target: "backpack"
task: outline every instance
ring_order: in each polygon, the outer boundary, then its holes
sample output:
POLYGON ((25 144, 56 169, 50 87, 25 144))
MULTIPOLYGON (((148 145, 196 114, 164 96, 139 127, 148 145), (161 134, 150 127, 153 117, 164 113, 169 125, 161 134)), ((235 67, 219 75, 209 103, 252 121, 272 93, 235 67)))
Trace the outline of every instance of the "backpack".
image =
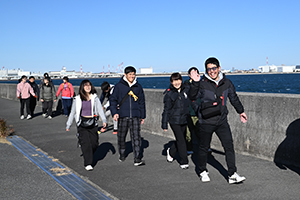
MULTIPOLYGON (((67 88, 69 88, 69 89, 71 93, 70 87, 70 83, 68 81, 67 88)), ((73 88, 73 97, 75 97, 75 92, 73 88)), ((65 87, 65 83, 61 83, 63 84, 63 90, 65 87)))

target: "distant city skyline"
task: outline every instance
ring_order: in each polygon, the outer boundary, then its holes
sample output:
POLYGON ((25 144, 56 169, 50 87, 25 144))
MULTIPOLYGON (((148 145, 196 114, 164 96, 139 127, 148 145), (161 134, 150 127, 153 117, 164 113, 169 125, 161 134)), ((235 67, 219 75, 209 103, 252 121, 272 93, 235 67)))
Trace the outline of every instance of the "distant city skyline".
POLYGON ((124 1, 105 1, 91 0, 87 1, 71 0, 34 1, 30 0, 15 0, 13 1, 0 1, 0 22, 1 26, 0 55, 0 67, 44 72, 49 71, 59 71, 64 65, 69 70, 80 71, 81 64, 85 72, 102 72, 104 65, 107 72, 108 65, 116 67, 123 61, 124 66, 131 65, 137 68, 147 68, 152 66, 154 72, 185 71, 192 66, 198 67, 200 71, 204 71, 204 63, 207 58, 213 56, 219 59, 223 69, 231 70, 232 68, 245 70, 265 65, 267 56, 270 65, 300 65, 299 50, 300 43, 299 35, 298 9, 300 5, 300 1, 224 1, 218 0, 210 2, 193 0, 189 1, 170 0, 162 1, 138 1, 134 0, 124 1))

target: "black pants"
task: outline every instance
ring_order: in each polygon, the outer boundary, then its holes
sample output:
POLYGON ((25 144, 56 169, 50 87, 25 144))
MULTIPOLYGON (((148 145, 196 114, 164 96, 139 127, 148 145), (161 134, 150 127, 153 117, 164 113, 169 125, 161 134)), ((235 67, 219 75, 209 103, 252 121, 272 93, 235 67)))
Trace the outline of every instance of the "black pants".
POLYGON ((99 140, 98 131, 98 127, 86 128, 79 126, 77 129, 79 136, 78 135, 79 144, 80 144, 84 160, 84 166, 91 165, 93 164, 93 156, 99 145, 98 138, 99 140))
POLYGON ((220 140, 222 145, 225 152, 225 159, 227 164, 228 170, 228 174, 229 176, 233 175, 236 171, 237 169, 235 163, 235 155, 232 136, 230 128, 228 123, 227 121, 222 124, 217 126, 215 125, 204 124, 200 124, 199 127, 198 137, 200 137, 199 148, 199 169, 200 173, 204 171, 205 170, 207 171, 206 165, 207 163, 207 153, 210 146, 211 141, 213 132, 215 132, 220 140))
POLYGON ((44 101, 42 105, 43 108, 42 109, 44 114, 47 114, 47 116, 51 116, 52 114, 53 101, 52 100, 50 101, 44 101))
POLYGON ((30 106, 30 98, 24 99, 21 98, 20 101, 21 106, 20 109, 20 114, 23 115, 24 115, 24 107, 26 104, 26 109, 27 115, 31 115, 30 106))
POLYGON ((186 141, 186 137, 187 125, 170 124, 170 126, 175 136, 176 140, 176 141, 170 148, 170 155, 174 158, 177 152, 178 152, 180 159, 180 163, 181 165, 186 164, 188 164, 187 152, 186 141))
POLYGON ((135 160, 136 159, 141 159, 141 137, 140 132, 141 122, 140 118, 129 118, 125 117, 127 118, 119 118, 118 121, 118 134, 117 132, 118 139, 118 144, 119 154, 123 156, 125 156, 126 144, 126 138, 128 130, 129 128, 130 130, 130 134, 132 145, 133 152, 135 160))
POLYGON ((37 102, 36 98, 32 96, 30 96, 30 112, 32 117, 34 114, 34 112, 37 102))

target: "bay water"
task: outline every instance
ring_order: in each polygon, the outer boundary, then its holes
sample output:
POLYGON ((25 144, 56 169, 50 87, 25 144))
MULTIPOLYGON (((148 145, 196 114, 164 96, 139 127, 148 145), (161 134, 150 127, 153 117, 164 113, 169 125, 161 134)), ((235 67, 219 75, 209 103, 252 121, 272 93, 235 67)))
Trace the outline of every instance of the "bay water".
MULTIPOLYGON (((242 92, 249 92, 272 93, 281 93, 300 94, 300 73, 293 73, 289 74, 251 74, 233 75, 229 74, 225 76, 230 79, 233 83, 237 91, 242 92)), ((137 75, 137 79, 140 84, 145 88, 160 89, 165 89, 169 87, 170 83, 169 76, 149 77, 142 77, 137 75)), ((115 84, 119 82, 120 76, 115 78, 92 78, 88 79, 93 83, 94 86, 100 86, 105 80, 111 84, 115 84)), ((79 85, 83 79, 70 79, 70 82, 74 85, 79 85)), ((53 82, 56 86, 62 83, 62 79, 54 79, 53 82)), ((17 80, 5 81, 1 80, 0 83, 13 83, 17 84, 18 82, 17 80)), ((183 76, 184 81, 189 78, 188 76, 183 76)), ((39 84, 40 80, 36 80, 37 84, 39 84)))

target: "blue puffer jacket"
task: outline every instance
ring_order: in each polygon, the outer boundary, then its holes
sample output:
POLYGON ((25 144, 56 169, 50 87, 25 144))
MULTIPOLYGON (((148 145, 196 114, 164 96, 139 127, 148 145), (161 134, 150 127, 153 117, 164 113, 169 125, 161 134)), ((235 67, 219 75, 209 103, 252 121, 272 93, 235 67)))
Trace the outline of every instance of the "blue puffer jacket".
POLYGON ((130 87, 124 76, 123 76, 117 84, 115 85, 113 93, 110 95, 109 100, 110 104, 110 108, 112 115, 119 114, 119 117, 122 118, 126 117, 133 118, 135 117, 143 119, 146 117, 145 101, 144 92, 142 87, 135 79, 131 88, 134 94, 139 99, 135 100, 133 96, 128 96, 124 102, 119 108, 119 105, 124 97, 129 93, 130 89, 130 87))

